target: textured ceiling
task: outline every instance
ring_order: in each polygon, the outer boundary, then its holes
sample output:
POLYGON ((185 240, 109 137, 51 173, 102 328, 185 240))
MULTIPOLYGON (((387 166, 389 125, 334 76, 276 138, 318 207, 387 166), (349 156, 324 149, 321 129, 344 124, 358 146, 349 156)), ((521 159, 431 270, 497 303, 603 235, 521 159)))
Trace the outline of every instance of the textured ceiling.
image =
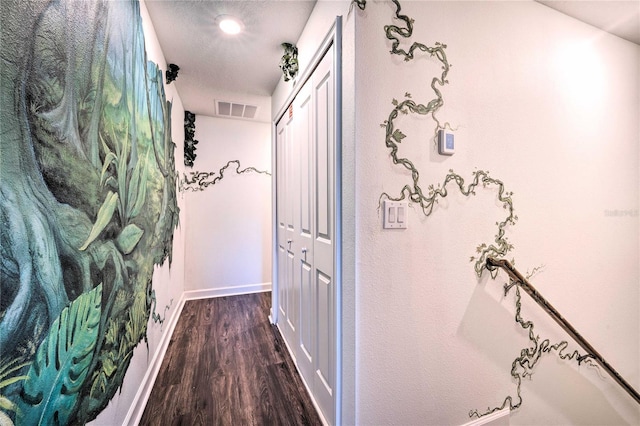
POLYGON ((315 4, 315 0, 276 1, 272 0, 251 1, 191 0, 146 0, 145 2, 167 62, 177 64, 180 68, 176 84, 185 108, 194 113, 215 116, 215 101, 230 101, 259 106, 256 118, 261 121, 270 121, 270 97, 283 74, 278 65, 283 54, 282 42, 297 42, 315 4), (242 19, 245 29, 239 36, 224 35, 215 24, 215 18, 224 13, 242 19))
MULTIPOLYGON (((259 106, 256 119, 260 121, 270 121, 270 97, 282 75, 278 65, 283 53, 281 42, 297 42, 315 4, 314 0, 144 0, 167 61, 181 67, 176 83, 185 108, 195 113, 212 116, 216 116, 215 101, 229 101, 259 106), (244 21, 245 31, 237 37, 223 35, 214 24, 216 17, 223 14, 234 15, 244 21)), ((640 0, 551 0, 536 0, 541 3, 584 22, 640 45, 640 0)))
POLYGON ((536 0, 543 4, 572 17, 632 42, 640 45, 640 0, 603 0, 599 1, 587 0, 536 0))

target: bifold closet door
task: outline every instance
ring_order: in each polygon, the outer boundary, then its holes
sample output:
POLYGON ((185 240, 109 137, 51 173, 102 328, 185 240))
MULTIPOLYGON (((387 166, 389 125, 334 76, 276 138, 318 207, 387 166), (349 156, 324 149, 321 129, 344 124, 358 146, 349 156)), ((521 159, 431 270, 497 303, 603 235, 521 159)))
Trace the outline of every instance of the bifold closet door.
POLYGON ((334 186, 335 162, 335 109, 333 63, 333 47, 330 47, 309 78, 304 84, 276 128, 277 206, 278 291, 279 327, 293 354, 297 366, 325 418, 332 424, 335 419, 334 401, 336 356, 335 345, 335 290, 334 286, 335 202, 334 186))
POLYGON ((300 244, 300 260, 297 264, 295 272, 299 278, 300 286, 300 297, 299 334, 298 339, 292 347, 296 352, 296 362, 301 374, 310 386, 313 377, 316 341, 315 318, 316 320, 314 269, 314 231, 316 227, 314 209, 315 194, 316 190, 314 184, 314 135, 312 87, 308 82, 300 90, 293 103, 295 142, 299 150, 299 172, 298 180, 300 191, 300 233, 298 237, 300 244))
POLYGON ((294 128, 292 116, 283 117, 276 128, 277 182, 277 227, 278 295, 279 327, 287 343, 297 341, 298 336, 299 310, 299 300, 298 293, 295 283, 295 254, 294 237, 297 232, 297 227, 295 210, 299 208, 298 189, 296 185, 297 180, 294 176, 298 174, 298 165, 296 148, 293 134, 294 128))
POLYGON ((314 72, 310 81, 312 90, 313 116, 313 185, 314 189, 313 206, 314 210, 312 291, 313 295, 313 352, 313 391, 316 401, 322 410, 326 418, 332 422, 335 417, 334 404, 336 356, 335 343, 335 267, 334 263, 335 229, 335 205, 334 182, 336 160, 335 155, 335 116, 333 46, 325 55, 314 72))

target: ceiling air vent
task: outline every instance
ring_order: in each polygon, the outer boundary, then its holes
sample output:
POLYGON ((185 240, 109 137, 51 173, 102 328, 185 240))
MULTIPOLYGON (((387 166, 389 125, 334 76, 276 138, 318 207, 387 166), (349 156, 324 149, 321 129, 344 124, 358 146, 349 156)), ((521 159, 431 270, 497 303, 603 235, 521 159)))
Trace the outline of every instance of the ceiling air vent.
POLYGON ((250 119, 254 119, 258 108, 257 106, 249 105, 238 103, 223 101, 216 101, 217 113, 219 116, 228 117, 250 119))

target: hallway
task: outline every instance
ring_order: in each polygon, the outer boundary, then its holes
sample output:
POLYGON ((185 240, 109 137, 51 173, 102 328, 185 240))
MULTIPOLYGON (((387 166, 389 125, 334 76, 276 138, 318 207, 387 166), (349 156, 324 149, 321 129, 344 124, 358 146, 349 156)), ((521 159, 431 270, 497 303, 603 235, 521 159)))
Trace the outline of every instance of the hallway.
POLYGON ((186 301, 140 423, 140 425, 321 425, 320 420, 279 334, 269 322, 268 314, 271 303, 271 293, 257 293, 245 295, 186 301))

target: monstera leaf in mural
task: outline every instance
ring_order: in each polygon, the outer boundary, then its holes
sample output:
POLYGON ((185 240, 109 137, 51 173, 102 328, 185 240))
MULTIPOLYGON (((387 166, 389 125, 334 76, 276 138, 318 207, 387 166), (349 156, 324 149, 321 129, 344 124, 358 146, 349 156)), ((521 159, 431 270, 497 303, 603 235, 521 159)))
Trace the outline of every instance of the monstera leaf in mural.
POLYGON ((95 418, 121 386, 134 349, 146 335, 147 322, 150 317, 153 267, 170 259, 178 216, 174 146, 170 136, 170 103, 165 100, 162 71, 147 59, 138 1, 101 1, 3 0, 1 12, 0 71, 0 293, 0 418, 21 424, 48 423, 47 418, 63 423, 85 423, 95 418), (50 362, 53 352, 74 363, 70 365, 50 362))
POLYGON ((19 424, 66 424, 70 420, 66 417, 73 412, 73 407, 78 404, 81 386, 86 378, 97 336, 101 310, 101 285, 90 292, 80 296, 68 307, 63 310, 61 315, 51 327, 48 335, 39 348, 34 361, 29 370, 22 394, 21 409, 18 414, 19 424))

